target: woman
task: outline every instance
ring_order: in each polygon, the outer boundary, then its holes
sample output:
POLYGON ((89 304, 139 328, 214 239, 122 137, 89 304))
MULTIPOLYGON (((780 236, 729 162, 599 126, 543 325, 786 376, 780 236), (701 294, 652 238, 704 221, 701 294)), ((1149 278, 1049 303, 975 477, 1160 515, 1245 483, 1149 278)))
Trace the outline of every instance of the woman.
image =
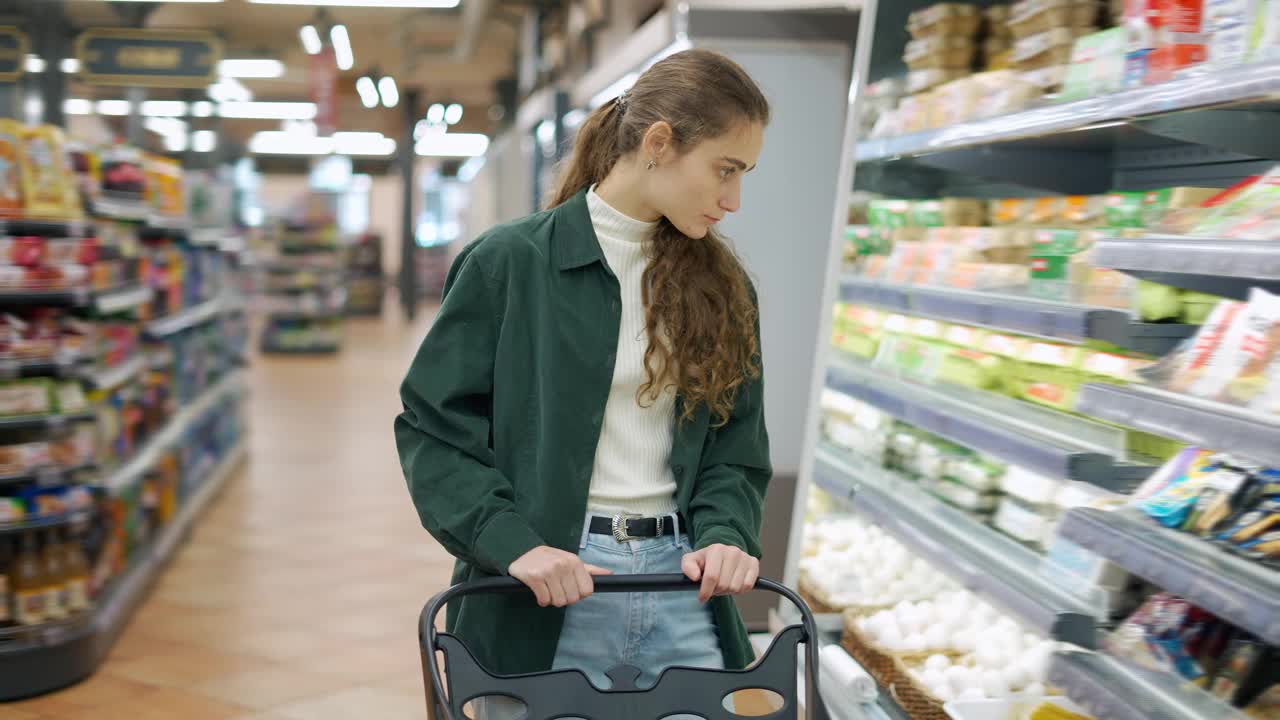
POLYGON ((611 687, 604 671, 623 663, 642 669, 639 687, 651 686, 663 668, 674 665, 744 668, 754 657, 731 596, 750 590, 757 579, 762 504, 771 471, 763 412, 757 306, 744 269, 713 226, 738 208, 742 178, 756 165, 770 108, 761 91, 739 66, 719 54, 693 49, 664 59, 645 72, 630 91, 597 109, 583 124, 552 209, 491 230, 463 251, 450 271, 442 307, 401 388, 404 411, 395 422, 396 439, 410 492, 425 527, 458 559, 453 581, 506 573, 529 586, 531 594, 471 596, 449 609, 448 626, 492 673, 515 674, 567 667, 582 668, 599 688, 611 687), (700 593, 592 596, 592 576, 610 573, 683 573, 700 584, 700 593))

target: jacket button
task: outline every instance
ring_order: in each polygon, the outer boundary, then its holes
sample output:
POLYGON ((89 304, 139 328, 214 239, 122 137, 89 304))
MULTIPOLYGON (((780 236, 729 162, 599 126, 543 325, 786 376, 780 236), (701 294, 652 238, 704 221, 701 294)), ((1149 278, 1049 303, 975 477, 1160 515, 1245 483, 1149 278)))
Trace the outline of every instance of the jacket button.
POLYGON ((674 475, 677 477, 681 477, 684 472, 684 465, 676 465, 673 469, 674 475))

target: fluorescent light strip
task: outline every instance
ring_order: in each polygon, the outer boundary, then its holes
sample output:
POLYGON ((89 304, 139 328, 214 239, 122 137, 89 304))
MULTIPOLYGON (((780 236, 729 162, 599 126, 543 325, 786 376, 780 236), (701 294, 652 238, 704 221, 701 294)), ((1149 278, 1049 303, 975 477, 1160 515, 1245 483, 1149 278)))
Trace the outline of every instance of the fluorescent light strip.
POLYGON ((449 125, 454 125, 460 122, 463 116, 463 107, 457 103, 452 103, 445 109, 443 117, 445 123, 449 125))
POLYGON ((148 100, 141 103, 141 115, 149 117, 167 117, 172 118, 183 117, 187 114, 188 108, 188 103, 181 101, 157 100, 148 100))
POLYGON ((46 68, 47 64, 45 60, 39 56, 34 54, 27 54, 24 63, 24 68, 26 72, 36 74, 44 72, 46 68))
POLYGON ((453 8, 459 6, 459 0, 249 0, 249 2, 257 4, 322 6, 337 7, 388 8, 432 9, 437 8, 444 9, 453 8))
POLYGON ((307 54, 311 55, 315 55, 320 53, 323 47, 322 41, 319 35, 317 28, 313 25, 308 24, 301 27, 299 31, 300 39, 307 54))
POLYGON ((373 80, 367 76, 361 76, 356 82, 355 86, 360 97, 362 103, 365 108, 370 109, 376 107, 379 101, 378 93, 373 80))
POLYGON ((113 116, 125 116, 129 114, 131 110, 131 103, 127 100, 102 100, 97 102, 97 112, 102 115, 113 116))
POLYGON ((334 51, 335 63, 340 70, 350 70, 354 65, 354 56, 347 28, 339 23, 331 28, 330 37, 334 51))
POLYGON ((446 113, 446 109, 444 105, 439 103, 435 103, 430 106, 427 111, 426 118, 429 123, 434 125, 439 124, 444 122, 446 113))
POLYGON ((246 119, 291 120, 313 120, 318 112, 315 103, 307 102, 280 102, 258 101, 256 102, 225 102, 220 104, 218 114, 223 118, 246 119))
POLYGON ((214 113, 214 104, 209 101, 198 101, 191 104, 190 108, 192 116, 197 117, 211 117, 214 113))
POLYGON ((74 74, 79 72, 81 67, 80 62, 77 58, 65 58, 60 61, 60 68, 63 73, 70 74, 74 74))
POLYGON ((327 138, 285 131, 260 131, 250 139, 249 150, 256 154, 289 155, 326 155, 334 153, 357 156, 388 156, 394 154, 396 147, 394 140, 376 132, 339 132, 327 138))
POLYGON ((418 140, 415 147, 415 151, 418 155, 432 157, 476 157, 484 154, 490 141, 486 135, 477 133, 428 133, 418 140))
POLYGON ((89 115, 93 113, 93 101, 82 98, 65 98, 63 105, 63 110, 65 114, 72 115, 89 115))
POLYGON ((383 105, 388 108, 393 108, 398 104, 399 100, 398 88, 393 77, 389 76, 384 76, 378 82, 378 90, 382 100, 383 105))
POLYGON ((285 70, 285 66, 281 61, 270 58, 248 58, 244 59, 223 59, 218 64, 218 73, 224 77, 258 79, 270 79, 283 77, 285 70))

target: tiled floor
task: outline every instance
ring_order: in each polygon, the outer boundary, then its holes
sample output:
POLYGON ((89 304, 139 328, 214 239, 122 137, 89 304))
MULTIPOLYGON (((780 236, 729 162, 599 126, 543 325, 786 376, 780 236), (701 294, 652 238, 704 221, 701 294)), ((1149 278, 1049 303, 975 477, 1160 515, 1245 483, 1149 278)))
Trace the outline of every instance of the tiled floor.
POLYGON ((333 358, 258 358, 251 371, 251 452, 249 462, 213 504, 120 639, 107 662, 90 679, 67 690, 26 701, 0 705, 0 720, 409 720, 425 717, 415 626, 422 604, 447 583, 451 561, 419 526, 401 477, 391 432, 392 419, 399 408, 396 386, 424 331, 427 317, 412 326, 392 318, 349 322, 344 352, 333 358))

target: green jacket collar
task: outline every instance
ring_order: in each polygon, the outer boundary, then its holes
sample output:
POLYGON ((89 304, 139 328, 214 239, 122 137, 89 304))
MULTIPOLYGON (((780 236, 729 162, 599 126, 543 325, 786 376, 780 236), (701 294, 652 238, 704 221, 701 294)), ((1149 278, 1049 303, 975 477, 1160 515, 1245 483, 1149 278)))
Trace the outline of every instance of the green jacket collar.
POLYGON ((584 188, 553 211, 558 225, 563 223, 563 231, 555 233, 554 251, 558 268, 562 271, 584 267, 595 262, 606 264, 603 252, 591 221, 586 199, 588 189, 584 188))

